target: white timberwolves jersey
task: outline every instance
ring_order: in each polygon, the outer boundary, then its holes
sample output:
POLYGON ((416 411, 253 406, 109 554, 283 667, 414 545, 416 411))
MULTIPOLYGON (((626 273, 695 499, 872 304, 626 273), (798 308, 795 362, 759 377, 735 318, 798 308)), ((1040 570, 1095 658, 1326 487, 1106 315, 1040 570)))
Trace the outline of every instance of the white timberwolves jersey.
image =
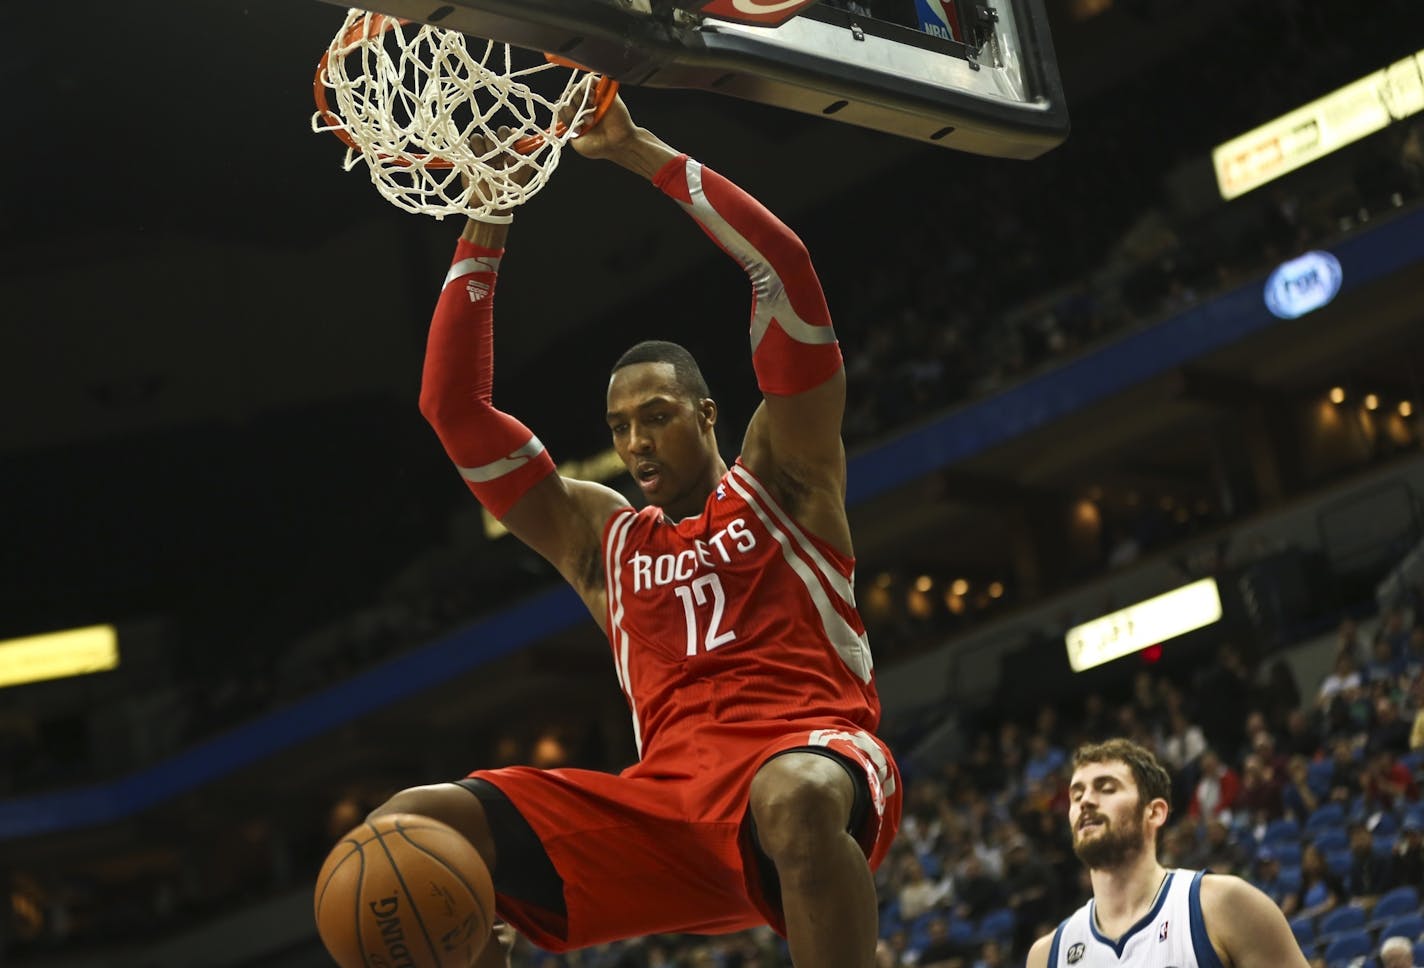
POLYGON ((1223 968, 1208 938, 1201 911, 1200 888, 1204 871, 1172 870, 1166 876, 1166 882, 1151 910, 1115 942, 1108 940, 1097 929, 1092 900, 1077 910, 1058 927, 1050 950, 1048 968, 1223 968))

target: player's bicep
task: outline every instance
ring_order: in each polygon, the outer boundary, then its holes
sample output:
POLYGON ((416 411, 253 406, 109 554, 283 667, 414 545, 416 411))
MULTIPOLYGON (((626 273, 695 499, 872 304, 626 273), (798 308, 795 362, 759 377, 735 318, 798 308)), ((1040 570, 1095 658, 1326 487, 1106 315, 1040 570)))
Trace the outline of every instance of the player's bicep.
POLYGON ((843 367, 817 387, 791 396, 766 395, 749 423, 743 450, 743 459, 754 473, 770 476, 773 470, 789 471, 799 477, 811 477, 839 487, 844 485, 845 457, 841 434, 846 391, 845 373, 843 367))
POLYGON ((526 492, 501 519, 501 523, 520 540, 547 560, 581 593, 587 591, 601 553, 602 527, 610 515, 629 504, 621 494, 600 484, 564 478, 557 474, 550 474, 526 492))

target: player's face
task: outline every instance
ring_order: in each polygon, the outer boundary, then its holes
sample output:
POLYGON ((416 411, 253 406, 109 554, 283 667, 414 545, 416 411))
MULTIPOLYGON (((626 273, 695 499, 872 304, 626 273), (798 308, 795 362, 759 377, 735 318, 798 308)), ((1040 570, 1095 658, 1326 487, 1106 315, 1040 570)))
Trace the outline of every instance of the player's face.
POLYGON ((1148 847, 1143 804, 1130 769, 1124 762, 1104 762, 1084 765, 1074 772, 1070 785, 1069 817, 1075 853, 1088 868, 1102 870, 1120 867, 1148 847))
POLYGON ((666 363, 644 363, 625 366, 614 373, 608 388, 606 419, 616 451, 650 504, 662 507, 689 505, 684 513, 691 513, 704 502, 713 482, 709 476, 716 452, 712 428, 715 422, 715 405, 709 400, 693 401, 678 383, 673 365, 666 363))

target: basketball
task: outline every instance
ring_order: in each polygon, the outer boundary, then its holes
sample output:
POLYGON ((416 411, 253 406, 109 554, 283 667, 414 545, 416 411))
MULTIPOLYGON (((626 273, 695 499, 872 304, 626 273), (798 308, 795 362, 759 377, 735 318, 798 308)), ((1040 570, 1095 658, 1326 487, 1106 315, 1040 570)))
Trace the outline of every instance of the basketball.
POLYGON ((491 877, 481 857, 464 837, 448 826, 425 816, 393 813, 355 827, 331 850, 318 876, 315 897, 315 917, 320 937, 329 953, 342 968, 365 968, 369 965, 400 965, 415 968, 466 968, 476 960, 490 936, 494 915, 494 894, 491 877))

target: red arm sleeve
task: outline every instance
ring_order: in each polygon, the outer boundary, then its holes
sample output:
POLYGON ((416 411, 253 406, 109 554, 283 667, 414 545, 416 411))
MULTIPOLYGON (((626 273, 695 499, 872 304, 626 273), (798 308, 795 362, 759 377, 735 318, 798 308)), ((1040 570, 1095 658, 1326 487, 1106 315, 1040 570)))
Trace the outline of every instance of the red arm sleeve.
POLYGON ((502 518, 523 494, 555 469, 542 443, 518 420, 496 409, 492 403, 493 367, 493 298, 502 251, 487 249, 460 240, 437 305, 428 337, 419 406, 473 493, 492 514, 502 518))
POLYGON ((751 282, 753 293, 750 333, 754 368, 763 393, 785 396, 807 391, 825 382, 842 367, 842 359, 822 289, 804 244, 787 226, 751 196, 724 177, 682 154, 654 174, 654 184, 680 204, 715 242, 743 268, 751 282))

